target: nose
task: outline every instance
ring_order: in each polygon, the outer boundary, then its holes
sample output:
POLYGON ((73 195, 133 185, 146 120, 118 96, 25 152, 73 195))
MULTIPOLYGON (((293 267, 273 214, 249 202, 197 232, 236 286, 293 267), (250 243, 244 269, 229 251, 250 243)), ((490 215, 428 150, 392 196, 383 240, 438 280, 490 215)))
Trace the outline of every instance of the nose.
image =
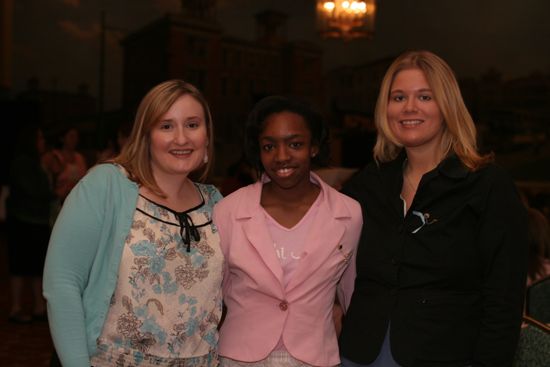
POLYGON ((417 112, 418 110, 417 106, 417 102, 415 98, 407 98, 405 105, 405 112, 417 112))
POLYGON ((174 139, 176 143, 182 145, 186 143, 187 142, 187 138, 185 129, 181 127, 180 127, 175 130, 175 134, 174 139))
POLYGON ((289 155, 287 149, 288 148, 284 145, 283 145, 276 148, 276 153, 275 157, 277 161, 282 162, 283 162, 289 159, 289 155))

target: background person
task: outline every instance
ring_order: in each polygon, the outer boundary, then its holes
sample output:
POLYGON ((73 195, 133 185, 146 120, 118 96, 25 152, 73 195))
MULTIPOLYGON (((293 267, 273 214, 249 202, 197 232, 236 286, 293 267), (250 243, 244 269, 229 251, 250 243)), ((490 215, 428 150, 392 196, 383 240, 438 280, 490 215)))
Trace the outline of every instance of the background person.
POLYGON ((76 184, 85 174, 87 170, 87 165, 83 155, 78 152, 77 148, 79 140, 79 134, 77 128, 70 128, 63 132, 60 138, 61 144, 61 148, 52 150, 53 158, 56 160, 60 167, 60 171, 55 178, 55 192, 62 202, 76 184))
POLYGON ((50 209, 50 228, 54 223, 66 197, 81 178, 86 174, 87 166, 84 156, 76 150, 79 139, 79 134, 76 128, 72 127, 67 129, 60 135, 59 139, 61 146, 58 148, 50 150, 44 154, 44 163, 52 173, 53 185, 56 196, 52 201, 50 209))
POLYGON ((528 233, 529 255, 528 267, 527 286, 539 280, 550 276, 550 227, 547 218, 538 209, 527 207, 528 215, 528 233))
POLYGON ((193 86, 181 80, 171 80, 160 84, 147 93, 139 106, 131 136, 119 155, 109 164, 97 165, 84 177, 68 196, 53 230, 47 255, 44 279, 44 294, 47 300, 51 332, 56 350, 64 367, 116 366, 216 366, 217 328, 221 315, 222 254, 219 245, 219 238, 211 222, 211 208, 221 198, 214 186, 194 183, 188 175, 196 173, 201 180, 207 176, 213 151, 213 127, 208 105, 201 93, 193 86))
POLYGON ((29 126, 22 129, 18 135, 14 154, 9 173, 9 183, 10 193, 6 202, 7 212, 8 267, 9 271, 11 303, 9 321, 17 323, 25 323, 33 320, 40 321, 46 321, 46 305, 42 295, 42 276, 50 231, 49 222, 51 201, 54 197, 50 176, 42 161, 42 156, 46 148, 45 140, 41 130, 36 126, 29 126), (32 309, 28 311, 22 301, 26 284, 32 288, 32 309))
POLYGON ((102 163, 115 157, 120 154, 121 150, 128 140, 130 134, 132 129, 133 121, 126 121, 119 124, 116 132, 116 136, 111 139, 107 140, 107 146, 102 150, 97 153, 96 158, 97 163, 102 163))
POLYGON ((226 260, 223 287, 227 313, 221 328, 219 350, 222 366, 334 366, 340 363, 333 313, 336 291, 341 309, 346 310, 353 290, 356 248, 361 226, 361 213, 358 203, 334 190, 311 171, 312 163, 323 158, 326 152, 327 131, 320 117, 305 105, 284 97, 274 96, 265 98, 256 104, 247 120, 245 148, 251 164, 263 174, 260 180, 233 193, 219 203, 214 210, 214 220, 220 233, 221 245, 226 260))
POLYGON ((452 70, 441 58, 427 51, 413 51, 402 54, 390 66, 384 77, 376 107, 375 118, 378 134, 374 152, 374 161, 345 185, 344 191, 362 204, 364 227, 358 251, 355 290, 344 324, 340 342, 344 366, 509 366, 512 362, 520 331, 527 264, 527 227, 526 212, 510 177, 492 162, 491 155, 482 155, 477 151, 475 126, 465 106, 452 70))

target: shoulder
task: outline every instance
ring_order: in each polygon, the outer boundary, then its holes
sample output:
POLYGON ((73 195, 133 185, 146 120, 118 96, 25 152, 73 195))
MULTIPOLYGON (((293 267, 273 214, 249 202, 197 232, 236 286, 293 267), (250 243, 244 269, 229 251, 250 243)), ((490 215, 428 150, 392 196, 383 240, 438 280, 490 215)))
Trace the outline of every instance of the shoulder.
POLYGON ((347 195, 338 191, 329 185, 324 182, 325 181, 319 180, 320 183, 325 196, 326 200, 329 204, 331 211, 338 215, 340 214, 343 215, 347 212, 347 214, 353 218, 361 218, 361 207, 358 201, 347 195))
POLYGON ((472 177, 471 185, 473 193, 481 198, 481 202, 486 210, 491 211, 488 215, 501 217, 505 215, 512 216, 516 216, 520 215, 525 221, 527 217, 527 210, 521 199, 519 190, 509 172, 499 165, 492 163, 477 170, 471 173, 470 177, 472 177))
POLYGON ((490 180, 499 180, 503 179, 508 180, 512 180, 511 175, 504 168, 499 165, 495 163, 490 163, 473 172, 479 175, 485 177, 490 180))
POLYGON ((239 189, 225 197, 216 204, 213 209, 213 219, 221 234, 227 235, 235 223, 236 218, 240 216, 247 217, 251 216, 251 211, 246 207, 254 196, 253 195, 254 187, 258 184, 256 183, 239 189))
POLYGON ((349 196, 344 193, 341 192, 330 186, 325 184, 324 190, 325 190, 327 196, 332 200, 334 200, 340 202, 345 205, 349 207, 354 207, 359 206, 359 205, 358 201, 349 196))
POLYGON ((95 214, 94 218, 98 218, 103 215, 105 208, 113 208, 119 206, 123 203, 132 202, 127 199, 137 197, 138 190, 137 185, 126 177, 119 167, 112 164, 101 164, 91 168, 85 176, 79 180, 79 181, 66 198, 63 205, 63 211, 70 210, 71 215, 85 213, 90 218, 95 214), (86 207, 86 210, 81 209, 86 207))
POLYGON ((253 198, 257 196, 261 186, 261 183, 257 182, 256 183, 243 187, 233 192, 218 202, 215 208, 216 211, 221 212, 231 211, 243 204, 243 203, 248 202, 253 198))
POLYGON ((109 163, 103 163, 92 167, 84 177, 83 180, 90 181, 99 181, 103 182, 106 180, 121 180, 128 179, 117 165, 109 163))
POLYGON ((364 192, 365 186, 371 182, 379 176, 381 168, 376 163, 372 162, 360 170, 348 180, 342 189, 342 192, 355 198, 358 193, 364 192))
POLYGON ((498 188, 511 190, 516 191, 514 181, 510 173, 502 167, 494 163, 491 163, 475 171, 471 172, 471 177, 475 179, 480 182, 484 183, 485 189, 491 190, 498 189, 498 188))
POLYGON ((195 183, 197 187, 201 192, 203 196, 207 201, 213 205, 219 202, 222 198, 222 196, 220 192, 217 188, 217 187, 211 184, 195 183))
POLYGON ((120 166, 110 163, 103 163, 95 166, 90 169, 83 178, 81 178, 75 188, 80 190, 84 189, 97 193, 102 192, 113 191, 121 193, 126 192, 123 190, 128 190, 131 192, 137 191, 137 184, 129 179, 120 166))

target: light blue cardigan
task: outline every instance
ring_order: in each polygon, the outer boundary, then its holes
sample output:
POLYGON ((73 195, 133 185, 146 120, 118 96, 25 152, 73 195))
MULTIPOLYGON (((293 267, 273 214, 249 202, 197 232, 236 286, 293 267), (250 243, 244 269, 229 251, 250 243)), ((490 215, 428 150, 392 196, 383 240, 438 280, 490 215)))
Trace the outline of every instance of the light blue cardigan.
POLYGON ((48 314, 50 329, 56 350, 64 367, 90 367, 90 356, 96 353, 96 342, 101 332, 109 307, 110 300, 117 283, 117 276, 124 243, 131 227, 138 197, 138 186, 124 175, 117 166, 110 164, 102 164, 93 168, 75 187, 65 201, 52 232, 45 264, 43 289, 48 305, 48 314))
POLYGON ((138 185, 126 178, 117 166, 110 164, 104 164, 95 167, 81 180, 66 199, 52 232, 45 264, 43 289, 48 305, 48 315, 52 337, 63 367, 90 367, 90 355, 95 353, 97 339, 100 335, 109 306, 110 300, 116 286, 118 270, 124 243, 130 229, 138 197, 138 185))

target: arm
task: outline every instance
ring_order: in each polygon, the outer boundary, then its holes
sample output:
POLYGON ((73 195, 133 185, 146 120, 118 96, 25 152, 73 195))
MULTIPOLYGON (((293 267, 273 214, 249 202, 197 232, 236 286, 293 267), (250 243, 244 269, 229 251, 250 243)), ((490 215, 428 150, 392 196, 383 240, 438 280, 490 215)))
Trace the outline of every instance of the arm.
POLYGON ((229 283, 229 269, 228 264, 229 238, 228 229, 226 224, 228 216, 228 213, 225 213, 223 207, 222 209, 223 204, 218 204, 214 206, 213 215, 213 221, 218 231, 220 239, 220 246, 225 259, 224 261, 223 270, 222 292, 225 296, 229 283))
POLYGON ((67 198, 60 214, 53 229, 49 245, 44 272, 44 296, 48 303, 48 317, 53 341, 63 366, 70 367, 90 366, 88 347, 86 335, 85 315, 82 297, 88 282, 88 278, 100 241, 106 193, 106 182, 98 180, 95 172, 79 183, 67 198))
POLYGON ((340 334, 342 326, 342 319, 349 306, 354 289, 354 285, 356 276, 356 261, 359 238, 362 230, 362 212, 359 204, 354 201, 352 220, 352 223, 348 230, 350 235, 350 241, 352 241, 354 248, 350 261, 341 278, 337 287, 337 295, 333 309, 333 318, 337 335, 340 334))
POLYGON ((482 290, 483 299, 480 331, 474 355, 474 366, 511 366, 519 336, 523 304, 527 263, 527 229, 526 212, 510 179, 502 175, 498 175, 495 179, 488 196, 486 210, 482 216, 478 243, 484 267, 482 290))

